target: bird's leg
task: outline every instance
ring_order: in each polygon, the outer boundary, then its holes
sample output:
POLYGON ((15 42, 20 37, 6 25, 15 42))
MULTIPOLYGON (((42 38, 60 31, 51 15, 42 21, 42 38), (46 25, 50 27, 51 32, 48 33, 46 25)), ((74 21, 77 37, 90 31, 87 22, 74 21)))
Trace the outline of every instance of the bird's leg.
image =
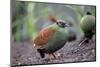
POLYGON ((87 39, 86 38, 82 40, 79 44, 80 47, 87 39))
POLYGON ((55 60, 57 57, 55 53, 54 53, 52 53, 52 54, 55 60))
POLYGON ((55 54, 51 53, 49 55, 48 53, 49 60, 51 60, 56 59, 56 58, 55 54))
POLYGON ((95 40, 93 36, 89 41, 91 43, 93 43, 95 40))
POLYGON ((57 53, 53 53, 49 54, 49 60, 57 59, 57 58, 61 56, 61 54, 59 53, 55 54, 57 53))
POLYGON ((56 59, 60 57, 61 55, 61 53, 54 53, 54 55, 56 59))

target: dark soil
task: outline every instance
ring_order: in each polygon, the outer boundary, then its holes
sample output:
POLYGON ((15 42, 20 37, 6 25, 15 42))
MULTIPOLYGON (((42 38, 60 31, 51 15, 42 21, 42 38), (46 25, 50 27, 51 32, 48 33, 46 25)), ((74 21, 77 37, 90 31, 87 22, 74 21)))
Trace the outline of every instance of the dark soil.
POLYGON ((60 53, 61 55, 60 57, 54 60, 50 61, 42 60, 44 59, 40 58, 40 56, 36 49, 36 48, 33 47, 33 43, 30 41, 25 41, 18 43, 12 43, 11 46, 11 65, 30 65, 34 64, 32 65, 39 64, 47 64, 51 63, 49 64, 54 63, 63 63, 67 62, 65 63, 69 62, 67 63, 72 62, 76 62, 91 61, 95 61, 96 59, 96 53, 95 55, 96 51, 95 51, 96 49, 95 38, 93 38, 89 43, 85 43, 80 46, 78 45, 79 41, 70 42, 66 43, 66 45, 61 49, 56 52, 56 53, 60 53))

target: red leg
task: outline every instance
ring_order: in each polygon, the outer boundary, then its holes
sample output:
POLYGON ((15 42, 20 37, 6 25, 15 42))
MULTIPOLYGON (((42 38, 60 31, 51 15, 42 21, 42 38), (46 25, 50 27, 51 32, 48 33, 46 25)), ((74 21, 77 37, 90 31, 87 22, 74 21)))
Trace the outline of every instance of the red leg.
POLYGON ((53 60, 58 58, 60 55, 60 53, 54 54, 56 53, 47 54, 49 55, 49 60, 53 60))
POLYGON ((57 58, 56 57, 53 53, 49 54, 48 55, 49 60, 53 60, 57 58))

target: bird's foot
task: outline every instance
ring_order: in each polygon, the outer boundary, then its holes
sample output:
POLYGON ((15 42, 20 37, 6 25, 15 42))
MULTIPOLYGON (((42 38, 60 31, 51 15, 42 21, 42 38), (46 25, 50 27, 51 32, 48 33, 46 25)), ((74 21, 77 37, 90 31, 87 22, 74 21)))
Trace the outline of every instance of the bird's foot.
POLYGON ((54 53, 56 58, 56 59, 60 57, 61 55, 61 53, 54 53))
POLYGON ((49 55, 48 57, 51 62, 53 60, 56 59, 56 56, 53 54, 49 54, 49 55))
POLYGON ((57 59, 62 55, 59 53, 55 54, 54 52, 53 54, 49 54, 49 60, 51 61, 55 59, 57 59))
POLYGON ((88 42, 88 40, 86 38, 82 40, 79 44, 80 47, 84 42, 88 42))

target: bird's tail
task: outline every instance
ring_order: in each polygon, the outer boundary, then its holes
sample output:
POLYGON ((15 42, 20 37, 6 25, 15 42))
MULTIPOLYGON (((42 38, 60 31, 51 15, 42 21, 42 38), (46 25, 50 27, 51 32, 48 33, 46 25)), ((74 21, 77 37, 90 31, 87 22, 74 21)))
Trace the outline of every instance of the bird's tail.
POLYGON ((40 54, 41 58, 44 58, 45 56, 44 49, 37 49, 37 50, 40 54))

